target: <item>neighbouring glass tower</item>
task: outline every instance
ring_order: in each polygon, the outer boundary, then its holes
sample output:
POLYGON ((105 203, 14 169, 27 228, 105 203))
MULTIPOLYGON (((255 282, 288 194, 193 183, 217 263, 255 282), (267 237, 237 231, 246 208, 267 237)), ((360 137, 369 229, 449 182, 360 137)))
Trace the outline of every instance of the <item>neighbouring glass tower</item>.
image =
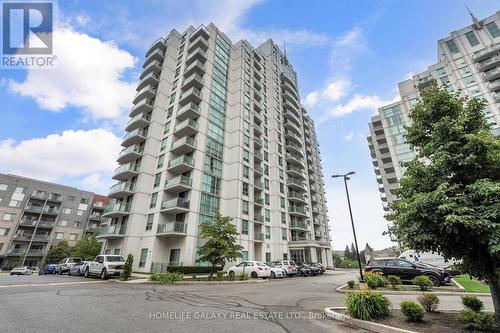
POLYGON ((381 197, 385 211, 389 212, 388 204, 396 200, 394 190, 399 187, 399 180, 402 176, 404 170, 400 163, 414 159, 415 155, 409 148, 404 139, 405 130, 403 126, 409 122, 408 114, 410 109, 417 103, 419 96, 418 88, 436 81, 438 85, 443 85, 451 92, 457 92, 464 96, 486 99, 488 105, 483 111, 492 128, 492 133, 500 135, 500 12, 479 21, 471 14, 473 24, 451 33, 449 37, 442 39, 438 41, 438 63, 429 66, 427 70, 399 83, 400 101, 380 108, 369 124, 370 133, 367 138, 381 197))
POLYGON ((232 218, 240 233, 238 241, 243 246, 242 259, 268 261, 285 258, 301 261, 316 261, 332 267, 328 221, 319 148, 313 122, 300 102, 296 73, 287 58, 270 39, 256 49, 244 40, 234 44, 214 24, 196 28, 190 27, 182 34, 173 29, 166 38, 155 41, 147 52, 122 145, 123 149, 118 158, 120 165, 112 177, 119 182, 110 189, 109 196, 115 199, 103 215, 112 219, 101 229, 99 237, 105 240, 104 253, 133 254, 136 259, 134 270, 146 272, 171 265, 196 265, 197 250, 204 242, 199 236, 199 222, 212 219, 216 210, 232 218))

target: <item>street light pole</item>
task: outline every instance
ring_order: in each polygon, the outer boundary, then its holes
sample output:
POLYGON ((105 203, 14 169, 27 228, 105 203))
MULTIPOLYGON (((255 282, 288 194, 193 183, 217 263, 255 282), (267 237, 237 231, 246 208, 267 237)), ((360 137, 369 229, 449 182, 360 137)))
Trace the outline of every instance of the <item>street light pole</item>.
POLYGON ((360 282, 364 282, 364 278, 362 268, 360 257, 360 253, 358 247, 357 238, 354 224, 352 211, 351 206, 350 199, 347 182, 350 178, 348 177, 356 173, 352 170, 351 172, 341 175, 333 175, 332 178, 337 178, 342 177, 344 180, 345 187, 348 205, 350 216, 351 223, 354 239, 355 246, 360 275, 360 282))

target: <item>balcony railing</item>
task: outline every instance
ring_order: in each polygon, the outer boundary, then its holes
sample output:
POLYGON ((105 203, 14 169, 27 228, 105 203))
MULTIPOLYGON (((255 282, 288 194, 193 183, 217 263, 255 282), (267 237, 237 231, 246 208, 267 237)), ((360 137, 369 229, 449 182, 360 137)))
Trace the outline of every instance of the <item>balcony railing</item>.
POLYGON ((288 211, 291 213, 297 213, 306 215, 308 214, 307 210, 303 207, 293 206, 289 206, 288 211))
POLYGON ((305 222, 295 221, 291 221, 290 223, 290 227, 292 228, 305 229, 307 230, 309 228, 307 224, 305 222))
POLYGON ((185 222, 179 221, 170 221, 170 222, 159 224, 157 230, 157 234, 163 234, 176 233, 185 234, 186 232, 187 226, 185 222))
POLYGON ((161 209, 163 210, 167 210, 177 208, 185 209, 189 209, 189 200, 182 198, 178 198, 166 201, 162 201, 161 205, 161 209))
POLYGON ((174 187, 178 185, 182 185, 186 187, 191 187, 192 185, 192 178, 185 176, 181 175, 179 176, 178 176, 165 182, 165 188, 170 188, 174 187))
POLYGON ((178 157, 170 161, 169 162, 169 168, 172 167, 174 167, 181 164, 186 164, 192 167, 194 167, 194 160, 192 157, 185 155, 178 157))
POLYGON ((118 225, 113 225, 111 226, 103 226, 99 227, 97 232, 98 236, 110 237, 115 236, 124 236, 125 234, 125 228, 118 225))
POLYGON ((119 192, 123 193, 128 192, 134 192, 135 190, 135 183, 123 182, 113 185, 110 189, 108 195, 111 195, 119 192))
POLYGON ((260 232, 254 232, 254 240, 257 241, 263 241, 264 239, 264 234, 260 232))

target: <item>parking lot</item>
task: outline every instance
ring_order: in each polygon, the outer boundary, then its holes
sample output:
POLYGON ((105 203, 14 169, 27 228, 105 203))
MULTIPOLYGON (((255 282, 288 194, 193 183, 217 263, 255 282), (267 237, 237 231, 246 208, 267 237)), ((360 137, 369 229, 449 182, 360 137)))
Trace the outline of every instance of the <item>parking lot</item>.
POLYGON ((321 317, 324 306, 343 305, 344 296, 335 293, 335 288, 354 276, 356 272, 343 272, 315 277, 280 279, 257 283, 222 285, 176 285, 124 284, 114 280, 102 281, 96 278, 88 279, 66 275, 24 276, 12 276, 0 273, 0 319, 2 323, 2 332, 153 332, 159 331, 166 332, 305 332, 359 332, 321 317))

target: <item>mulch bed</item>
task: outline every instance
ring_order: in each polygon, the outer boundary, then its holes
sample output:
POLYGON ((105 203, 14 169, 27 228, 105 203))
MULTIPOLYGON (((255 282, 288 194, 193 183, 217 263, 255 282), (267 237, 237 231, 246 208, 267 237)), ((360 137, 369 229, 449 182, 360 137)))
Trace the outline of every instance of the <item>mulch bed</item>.
MULTIPOLYGON (((406 284, 398 285, 396 291, 390 286, 378 288, 374 291, 389 291, 393 292, 402 291, 410 291, 421 292, 419 287, 414 285, 406 284)), ((464 290, 460 289, 455 284, 452 283, 438 287, 432 287, 426 292, 464 292, 464 290)), ((355 288, 351 289, 347 286, 341 289, 344 290, 351 290, 356 291, 363 290, 364 287, 366 287, 366 284, 358 284, 355 288)))
POLYGON ((403 314, 398 310, 393 310, 391 316, 383 320, 377 320, 376 322, 395 327, 426 333, 470 333, 470 331, 464 329, 461 323, 456 320, 457 314, 455 313, 446 313, 440 312, 430 313, 426 312, 423 321, 415 323, 407 322, 403 314))

